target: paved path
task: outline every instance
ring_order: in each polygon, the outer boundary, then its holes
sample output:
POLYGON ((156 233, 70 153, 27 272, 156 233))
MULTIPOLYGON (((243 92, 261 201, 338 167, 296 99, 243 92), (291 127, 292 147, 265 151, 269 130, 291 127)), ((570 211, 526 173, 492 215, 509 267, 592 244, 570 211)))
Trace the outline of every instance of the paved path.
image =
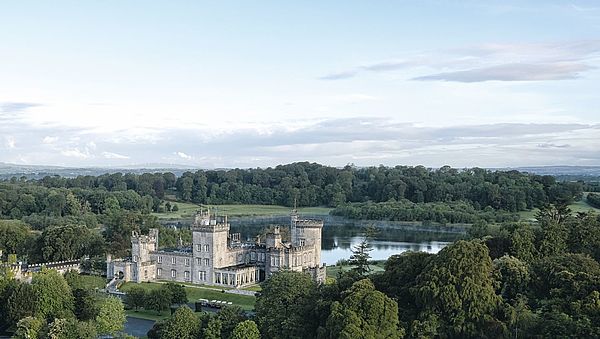
POLYGON ((155 321, 151 320, 136 318, 128 316, 127 315, 126 320, 124 327, 124 332, 131 335, 138 337, 145 337, 147 333, 154 325, 155 321))

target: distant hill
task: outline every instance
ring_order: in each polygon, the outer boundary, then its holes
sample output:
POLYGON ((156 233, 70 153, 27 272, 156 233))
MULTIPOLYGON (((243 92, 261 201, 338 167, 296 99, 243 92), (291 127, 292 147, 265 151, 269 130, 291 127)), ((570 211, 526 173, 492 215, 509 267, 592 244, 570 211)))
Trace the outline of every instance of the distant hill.
MULTIPOLYGON (((27 165, 13 164, 0 162, 0 179, 8 179, 12 177, 17 177, 26 176, 27 178, 38 179, 48 175, 58 175, 66 177, 75 177, 79 175, 91 175, 96 176, 108 173, 134 173, 139 174, 144 173, 171 172, 178 176, 187 171, 194 171, 200 169, 196 167, 177 164, 152 163, 146 164, 129 165, 116 167, 69 167, 38 165, 27 165)), ((556 177, 560 180, 600 180, 600 166, 530 166, 528 167, 519 167, 491 168, 497 170, 515 170, 543 175, 551 175, 556 177)))
POLYGON ((134 173, 139 174, 144 173, 171 172, 178 176, 184 172, 190 170, 197 170, 197 168, 189 166, 169 164, 150 164, 132 165, 117 167, 68 167, 37 165, 25 165, 4 163, 0 162, 0 179, 8 179, 12 177, 19 177, 24 176, 31 179, 39 179, 49 175, 59 175, 65 177, 75 177, 81 175, 89 175, 96 176, 108 173, 134 173))

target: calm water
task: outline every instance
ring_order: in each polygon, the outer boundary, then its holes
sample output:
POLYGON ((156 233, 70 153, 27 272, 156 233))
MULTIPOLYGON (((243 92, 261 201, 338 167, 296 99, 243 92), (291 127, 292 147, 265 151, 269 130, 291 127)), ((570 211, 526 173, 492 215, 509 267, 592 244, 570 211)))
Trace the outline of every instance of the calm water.
MULTIPOLYGON (((397 222, 373 221, 359 221, 329 216, 316 216, 314 217, 324 219, 324 224, 322 244, 322 262, 331 265, 342 259, 350 258, 352 248, 363 240, 365 227, 370 224, 374 224, 379 231, 371 242, 373 249, 370 253, 373 260, 384 260, 393 255, 408 251, 422 251, 432 253, 436 253, 448 244, 463 237, 463 229, 455 227, 426 227, 397 222)), ((251 239, 265 228, 271 225, 289 225, 289 217, 271 217, 249 218, 230 219, 232 233, 240 232, 243 239, 251 239)))

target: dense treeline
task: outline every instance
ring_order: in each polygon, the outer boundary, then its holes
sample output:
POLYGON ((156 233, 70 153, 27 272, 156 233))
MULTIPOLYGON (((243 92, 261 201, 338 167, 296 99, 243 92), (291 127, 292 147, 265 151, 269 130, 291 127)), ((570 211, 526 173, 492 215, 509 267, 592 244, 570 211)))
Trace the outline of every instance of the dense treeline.
POLYGON ((517 214, 494 209, 489 206, 482 210, 476 210, 470 203, 462 201, 422 203, 415 203, 405 199, 400 201, 390 201, 378 203, 369 202, 363 203, 354 203, 341 205, 330 212, 333 215, 341 216, 352 219, 375 220, 414 221, 431 221, 443 224, 452 223, 474 223, 481 220, 492 222, 519 221, 519 215, 517 214))
POLYGON ((347 166, 341 169, 308 163, 295 163, 264 169, 232 170, 185 172, 176 182, 178 197, 183 200, 209 204, 232 203, 276 204, 291 206, 296 198, 299 206, 315 206, 320 205, 337 206, 346 202, 383 202, 393 199, 398 201, 404 199, 417 203, 457 201, 468 201, 478 210, 489 206, 493 208, 514 212, 541 206, 546 203, 562 200, 570 200, 581 195, 582 189, 582 182, 558 182, 551 176, 542 176, 512 171, 491 171, 478 168, 459 170, 445 166, 439 169, 428 169, 422 166, 412 167, 403 166, 358 168, 347 166))
POLYGON ((436 254, 408 252, 390 257, 387 261, 383 272, 370 274, 364 266, 340 273, 336 281, 317 286, 299 273, 289 272, 277 274, 265 283, 256 307, 256 321, 263 337, 274 338, 512 338, 600 338, 600 218, 594 214, 572 214, 564 207, 545 206, 538 215, 539 224, 534 227, 528 224, 506 223, 491 232, 481 223, 478 231, 484 230, 479 238, 457 241, 436 254))
POLYGON ((541 206, 556 201, 568 201, 581 196, 583 184, 579 182, 558 182, 551 176, 542 176, 511 171, 491 171, 478 168, 459 170, 445 166, 439 169, 428 169, 422 166, 412 167, 405 166, 356 168, 349 166, 340 169, 312 163, 295 163, 264 169, 241 169, 186 172, 177 179, 173 173, 124 174, 119 173, 71 178, 49 176, 37 181, 20 182, 15 179, 0 185, 0 217, 20 218, 24 216, 37 215, 56 218, 85 215, 90 212, 97 214, 104 212, 107 197, 114 197, 124 209, 148 212, 158 210, 166 193, 175 192, 179 200, 205 204, 223 204, 227 203, 283 205, 290 206, 296 203, 300 206, 337 206, 349 202, 379 202, 407 200, 416 203, 463 201, 470 203, 477 211, 489 207, 496 209, 514 212, 541 206))
POLYGON ((84 281, 82 276, 73 271, 68 272, 63 276, 56 271, 47 269, 33 275, 31 282, 19 281, 11 278, 10 274, 3 270, 0 275, 0 315, 0 333, 6 331, 14 333, 13 338, 21 339, 30 338, 63 338, 67 339, 96 338, 100 335, 112 335, 122 330, 125 322, 125 312, 120 299, 96 293, 94 287, 84 281))
POLYGON ((589 193, 586 197, 587 202, 592 206, 598 208, 600 208, 600 194, 593 193, 589 193))

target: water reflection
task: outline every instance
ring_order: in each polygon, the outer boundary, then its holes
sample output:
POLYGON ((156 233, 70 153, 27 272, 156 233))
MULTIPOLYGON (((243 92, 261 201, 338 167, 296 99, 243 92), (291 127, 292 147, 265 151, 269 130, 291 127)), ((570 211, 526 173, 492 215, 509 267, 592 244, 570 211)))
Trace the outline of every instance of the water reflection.
MULTIPOLYGON (((350 258, 352 248, 363 240, 365 227, 370 224, 375 224, 379 231, 375 236, 372 242, 373 249, 370 253, 373 260, 384 260, 393 255, 408 251, 422 251, 432 253, 436 253, 448 244, 463 237, 465 231, 461 228, 435 227, 425 227, 408 223, 377 221, 358 221, 328 216, 318 216, 325 221, 322 242, 322 263, 334 264, 341 259, 346 259, 350 258)), ((270 225, 289 225, 289 217, 280 217, 256 217, 236 218, 231 220, 231 232, 240 232, 243 239, 251 239, 264 228, 270 225)))

